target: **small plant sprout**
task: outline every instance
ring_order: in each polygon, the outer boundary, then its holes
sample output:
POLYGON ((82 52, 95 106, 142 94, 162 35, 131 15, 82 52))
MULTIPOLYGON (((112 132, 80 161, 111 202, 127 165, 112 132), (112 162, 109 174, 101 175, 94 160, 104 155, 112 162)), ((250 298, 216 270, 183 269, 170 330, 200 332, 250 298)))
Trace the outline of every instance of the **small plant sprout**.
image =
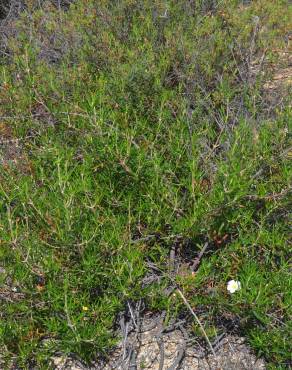
POLYGON ((231 281, 228 281, 227 286, 227 290, 232 294, 241 289, 241 285, 240 281, 233 280, 229 280, 231 281))

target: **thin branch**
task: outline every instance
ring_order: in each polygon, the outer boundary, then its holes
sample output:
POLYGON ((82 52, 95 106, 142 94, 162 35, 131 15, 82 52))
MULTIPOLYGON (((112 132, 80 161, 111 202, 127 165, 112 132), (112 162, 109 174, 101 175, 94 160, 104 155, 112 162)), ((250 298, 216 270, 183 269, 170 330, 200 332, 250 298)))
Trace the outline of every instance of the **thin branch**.
MULTIPOLYGON (((181 290, 178 286, 174 279, 168 274, 160 270, 155 264, 151 264, 151 268, 153 268, 160 272, 166 277, 170 279, 172 281, 176 287, 176 289, 179 294, 183 300, 184 303, 194 317, 200 328, 213 355, 216 356, 215 352, 211 343, 203 326, 198 317, 195 313, 185 297, 181 290)), ((203 249, 208 247, 204 246, 204 247, 201 252, 202 254, 203 249)))
POLYGON ((194 272, 198 267, 204 254, 207 249, 209 245, 209 244, 210 243, 206 242, 199 254, 198 257, 196 257, 191 267, 192 272, 194 272))
POLYGON ((136 178, 138 177, 137 174, 132 171, 126 163, 126 160, 125 159, 121 159, 120 158, 119 163, 121 166, 125 171, 127 173, 133 177, 136 178))
POLYGON ((182 292, 178 287, 177 290, 177 291, 181 297, 183 299, 184 303, 191 313, 195 319, 199 326, 204 336, 211 351, 215 358, 216 355, 212 345, 203 326, 198 317, 195 313, 185 297, 182 292))
POLYGON ((284 197, 292 191, 292 187, 287 187, 289 188, 284 189, 279 193, 267 194, 269 195, 264 196, 252 195, 248 195, 244 196, 244 199, 251 200, 269 200, 267 201, 273 200, 280 199, 284 197))

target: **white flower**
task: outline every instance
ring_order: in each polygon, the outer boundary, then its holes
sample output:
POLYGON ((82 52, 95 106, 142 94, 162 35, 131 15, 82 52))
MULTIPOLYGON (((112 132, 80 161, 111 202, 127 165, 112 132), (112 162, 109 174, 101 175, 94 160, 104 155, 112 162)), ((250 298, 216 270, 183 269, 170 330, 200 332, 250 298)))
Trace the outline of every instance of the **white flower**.
POLYGON ((227 284, 227 289, 231 294, 236 292, 237 291, 241 289, 241 285, 240 281, 230 280, 227 284))

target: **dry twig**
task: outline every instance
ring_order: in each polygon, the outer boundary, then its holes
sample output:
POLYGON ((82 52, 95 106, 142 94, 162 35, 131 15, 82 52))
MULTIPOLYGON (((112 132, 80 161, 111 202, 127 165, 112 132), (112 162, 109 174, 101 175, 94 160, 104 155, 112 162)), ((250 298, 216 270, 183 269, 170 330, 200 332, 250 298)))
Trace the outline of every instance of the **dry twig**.
POLYGON ((177 291, 183 300, 184 303, 191 313, 195 319, 201 330, 204 336, 211 351, 215 358, 216 355, 212 345, 203 326, 198 317, 195 313, 185 297, 182 292, 178 287, 177 290, 177 291))

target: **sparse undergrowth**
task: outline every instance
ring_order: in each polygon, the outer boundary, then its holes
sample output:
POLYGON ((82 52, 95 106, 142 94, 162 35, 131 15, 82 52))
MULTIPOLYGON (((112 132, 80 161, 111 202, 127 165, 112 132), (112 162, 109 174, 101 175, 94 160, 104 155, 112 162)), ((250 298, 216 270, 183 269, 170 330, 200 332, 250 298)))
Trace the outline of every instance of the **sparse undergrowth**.
POLYGON ((74 353, 89 361, 98 354, 106 354, 116 341, 113 330, 117 315, 128 301, 144 299, 149 311, 166 309, 169 317, 182 314, 186 307, 178 295, 164 295, 165 288, 169 283, 167 276, 155 284, 142 284, 150 261, 165 273, 169 271, 168 256, 173 247, 184 263, 174 277, 211 337, 216 335, 216 323, 226 316, 239 323, 242 332, 259 355, 263 355, 273 369, 288 368, 291 360, 291 272, 289 264, 289 188, 291 184, 291 111, 288 86, 267 92, 263 87, 271 77, 281 51, 288 50, 291 9, 288 1, 257 0, 248 4, 238 1, 113 1, 80 0, 63 10, 49 3, 29 0, 17 20, 5 18, 0 58, 0 148, 1 152, 0 175, 1 314, 0 341, 7 364, 13 357, 20 368, 47 368, 50 356, 57 350, 74 353), (189 266, 206 242, 210 245, 196 273, 192 274, 189 266), (227 294, 226 285, 229 279, 240 280, 242 289, 233 295, 227 294))

